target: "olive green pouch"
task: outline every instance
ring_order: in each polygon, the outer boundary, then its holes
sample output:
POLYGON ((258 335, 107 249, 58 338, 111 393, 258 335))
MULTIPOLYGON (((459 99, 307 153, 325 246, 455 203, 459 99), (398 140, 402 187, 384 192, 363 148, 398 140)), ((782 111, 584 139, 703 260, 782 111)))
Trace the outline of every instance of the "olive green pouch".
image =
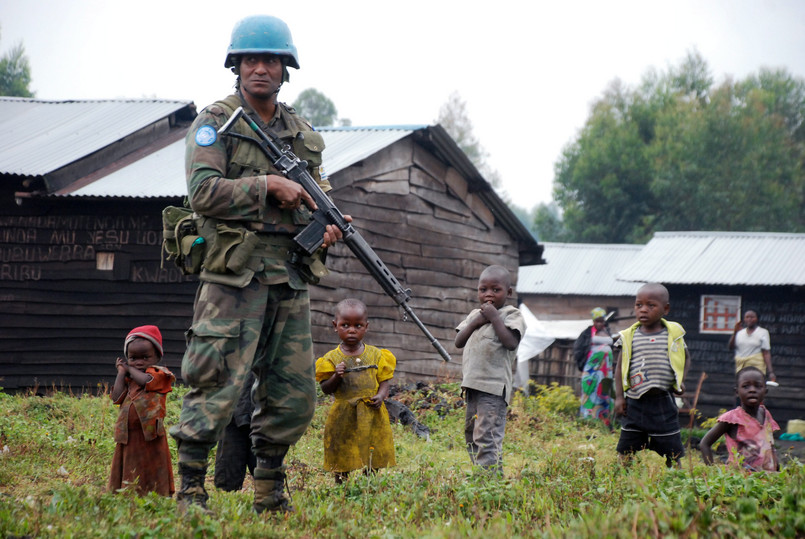
POLYGON ((161 265, 164 269, 164 260, 171 260, 181 269, 184 274, 198 274, 201 269, 206 247, 205 240, 198 232, 192 208, 169 206, 164 208, 162 214, 163 227, 162 258, 161 265))
POLYGON ((224 222, 219 222, 216 226, 216 231, 214 239, 204 261, 204 267, 210 272, 222 274, 230 273, 239 274, 243 271, 249 258, 253 253, 259 242, 257 234, 242 227, 233 227, 224 222))
POLYGON ((180 258, 182 262, 181 270, 186 274, 198 274, 201 270, 204 259, 206 243, 203 237, 195 235, 188 235, 181 238, 181 254, 180 258))
POLYGON ((309 284, 318 284, 321 278, 329 274, 329 270, 325 267, 327 250, 325 249, 320 249, 309 257, 302 257, 299 264, 296 266, 297 272, 304 281, 309 284))

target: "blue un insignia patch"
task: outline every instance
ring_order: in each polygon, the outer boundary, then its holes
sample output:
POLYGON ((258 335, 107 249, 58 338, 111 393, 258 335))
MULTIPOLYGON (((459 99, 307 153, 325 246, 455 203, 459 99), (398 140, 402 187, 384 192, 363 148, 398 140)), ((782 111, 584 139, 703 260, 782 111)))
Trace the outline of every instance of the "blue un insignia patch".
POLYGON ((217 137, 217 133, 215 129, 208 125, 204 125, 197 130, 195 135, 195 139, 196 143, 200 146, 209 146, 216 142, 217 137))

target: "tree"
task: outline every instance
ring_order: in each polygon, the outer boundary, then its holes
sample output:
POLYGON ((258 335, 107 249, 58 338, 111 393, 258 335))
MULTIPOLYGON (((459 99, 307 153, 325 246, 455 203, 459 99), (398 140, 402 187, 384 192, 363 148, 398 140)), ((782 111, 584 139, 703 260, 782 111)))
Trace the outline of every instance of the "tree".
POLYGON ((472 123, 467 112, 466 104, 457 91, 453 91, 440 109, 436 122, 442 126, 488 182, 497 189, 502 185, 499 172, 487 163, 488 154, 474 135, 472 123))
POLYGON ((10 51, 0 57, 0 95, 6 96, 27 97, 34 97, 34 93, 29 90, 31 78, 29 61, 25 53, 22 43, 12 47, 10 51))
MULTIPOLYGON (((302 91, 292 105, 300 115, 307 119, 313 126, 322 127, 334 125, 337 117, 337 110, 332 101, 319 91, 313 88, 309 88, 302 91)), ((347 126, 350 120, 346 120, 347 126)), ((341 124, 344 125, 344 119, 341 124)))
POLYGON ((644 153, 646 131, 641 131, 641 125, 631 114, 633 97, 616 81, 610 88, 604 99, 595 105, 593 111, 578 140, 566 147, 557 166, 553 197, 562 209, 564 226, 571 241, 598 243, 616 241, 641 241, 651 234, 645 231, 652 226, 646 219, 650 215, 649 176, 650 165, 644 153))
POLYGON ((531 229, 538 239, 543 242, 562 242, 566 240, 567 234, 557 204, 553 202, 548 204, 542 203, 535 208, 531 229))
POLYGON ((461 98, 458 92, 453 91, 440 109, 437 121, 453 139, 473 163, 477 167, 483 163, 488 156, 473 133, 473 126, 466 109, 466 104, 461 98))
POLYGON ((658 230, 805 231, 805 171, 802 166, 805 161, 805 82, 783 71, 760 70, 760 74, 737 83, 728 80, 716 87, 705 61, 693 52, 679 65, 664 73, 648 72, 636 89, 625 88, 616 80, 596 103, 577 139, 567 146, 556 166, 554 196, 562 211, 562 222, 569 241, 594 242, 645 242, 658 230))

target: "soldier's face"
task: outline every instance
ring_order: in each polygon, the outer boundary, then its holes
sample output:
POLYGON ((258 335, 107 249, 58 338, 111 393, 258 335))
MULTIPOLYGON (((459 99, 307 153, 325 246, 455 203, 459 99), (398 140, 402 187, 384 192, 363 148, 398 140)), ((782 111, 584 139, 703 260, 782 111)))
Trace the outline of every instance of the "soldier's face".
POLYGON ((282 82, 283 68, 282 62, 279 56, 271 54, 253 54, 243 56, 240 61, 239 71, 242 91, 257 99, 273 99, 282 82))

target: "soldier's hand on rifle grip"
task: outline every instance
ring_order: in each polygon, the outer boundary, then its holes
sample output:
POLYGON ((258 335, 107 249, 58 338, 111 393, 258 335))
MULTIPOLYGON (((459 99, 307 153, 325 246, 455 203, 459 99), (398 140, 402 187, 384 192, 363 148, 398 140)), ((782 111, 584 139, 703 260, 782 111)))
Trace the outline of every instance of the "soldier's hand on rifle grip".
MULTIPOLYGON (((339 240, 343 237, 343 233, 337 226, 333 225, 327 225, 325 234, 324 234, 322 247, 325 248, 329 247, 333 245, 339 240)), ((344 215, 344 219, 348 222, 352 222, 352 217, 348 215, 344 215)))
POLYGON ((284 210, 294 210, 300 207, 303 203, 309 207, 313 212, 318 209, 315 202, 309 193, 299 184, 282 176, 276 175, 265 175, 267 197, 275 199, 279 207, 284 210))

